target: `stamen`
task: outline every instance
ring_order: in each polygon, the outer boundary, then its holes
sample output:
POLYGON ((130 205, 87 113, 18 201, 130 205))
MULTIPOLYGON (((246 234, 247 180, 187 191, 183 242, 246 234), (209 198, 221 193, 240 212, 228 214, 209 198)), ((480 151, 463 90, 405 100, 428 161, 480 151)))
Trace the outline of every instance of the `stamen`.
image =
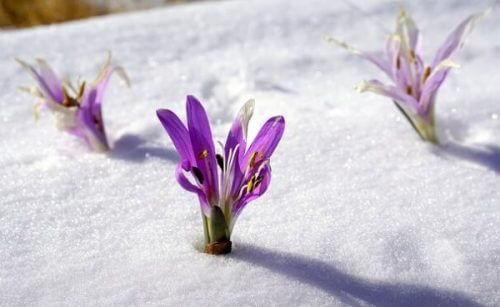
POLYGON ((252 177, 248 183, 247 186, 246 191, 247 189, 247 194, 251 192, 253 190, 255 181, 255 177, 252 177))
POLYGON ((233 182, 234 178, 234 174, 233 170, 236 165, 235 164, 237 156, 239 145, 238 143, 234 148, 230 148, 227 154, 226 160, 222 159, 223 170, 222 171, 223 173, 221 177, 222 195, 222 199, 228 200, 230 195, 233 182))
POLYGON ((415 63, 416 61, 416 55, 414 51, 415 50, 410 50, 409 53, 410 59, 412 63, 415 63))
POLYGON ((222 156, 223 155, 217 154, 216 155, 216 159, 218 164, 222 171, 224 170, 224 160, 222 156))
POLYGON ((85 81, 81 83, 79 90, 77 94, 77 98, 81 98, 83 95, 85 87, 85 81))
POLYGON ((199 153, 198 157, 200 160, 203 159, 207 158, 209 153, 208 154, 208 150, 203 150, 203 151, 199 153))
POLYGON ((254 188, 257 188, 259 184, 263 181, 263 177, 264 176, 260 175, 256 177, 254 185, 254 188))
POLYGON ((203 184, 204 180, 204 177, 202 173, 199 168, 195 167, 191 167, 193 168, 191 169, 193 174, 199 182, 201 184, 203 184))
POLYGON ((70 104, 70 99, 68 94, 65 88, 63 86, 63 96, 64 96, 63 98, 62 105, 68 107, 70 104))
POLYGON ((411 96, 413 95, 413 89, 411 85, 409 85, 408 87, 407 85, 406 93, 411 96))
POLYGON ((401 67, 401 60, 399 56, 398 56, 396 64, 397 69, 399 70, 401 67))
POLYGON ((250 158, 248 163, 249 167, 253 167, 255 165, 255 161, 258 155, 258 152, 256 151, 254 152, 253 152, 250 158))
POLYGON ((67 91, 65 87, 63 87, 63 100, 61 104, 65 107, 79 106, 79 105, 78 101, 70 96, 67 91))
POLYGON ((430 75, 432 71, 431 67, 426 67, 426 70, 425 68, 424 73, 422 77, 422 84, 426 84, 425 83, 430 75))

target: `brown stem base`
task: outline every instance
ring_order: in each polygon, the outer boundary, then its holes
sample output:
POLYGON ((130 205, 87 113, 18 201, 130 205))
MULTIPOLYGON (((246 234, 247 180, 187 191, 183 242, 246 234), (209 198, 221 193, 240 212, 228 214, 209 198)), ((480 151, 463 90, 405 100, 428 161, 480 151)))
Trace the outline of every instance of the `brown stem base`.
POLYGON ((228 240, 229 241, 211 243, 205 245, 204 252, 208 254, 217 255, 222 255, 230 253, 232 248, 232 242, 228 240))

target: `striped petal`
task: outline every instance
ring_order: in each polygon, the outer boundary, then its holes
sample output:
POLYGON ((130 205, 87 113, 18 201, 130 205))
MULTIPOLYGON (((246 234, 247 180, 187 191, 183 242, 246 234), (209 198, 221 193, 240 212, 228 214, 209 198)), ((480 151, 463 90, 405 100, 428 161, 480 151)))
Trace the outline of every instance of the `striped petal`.
POLYGON ((210 209, 210 205, 208 201, 205 192, 196 185, 190 182, 188 178, 184 175, 185 169, 185 163, 182 162, 177 165, 175 174, 177 182, 181 185, 181 187, 190 192, 196 193, 199 199, 202 209, 206 215, 209 215, 210 209))
POLYGON ((109 149, 109 147, 106 135, 101 108, 101 104, 97 103, 98 90, 94 88, 87 88, 84 92, 80 106, 77 113, 77 117, 82 125, 87 141, 91 148, 97 151, 105 151, 109 149))
POLYGON ((401 46, 402 52, 409 54, 410 52, 416 53, 420 53, 421 37, 420 32, 413 19, 408 15, 404 9, 400 6, 396 21, 396 35, 400 37, 401 41, 401 46))
POLYGON ((473 30, 476 25, 483 17, 489 13, 489 10, 481 13, 472 15, 465 19, 448 37, 443 44, 439 49, 434 59, 432 64, 432 68, 437 67, 440 63, 449 58, 453 56, 458 50, 462 48, 467 37, 473 30))
POLYGON ((255 105, 255 101, 252 99, 245 103, 245 104, 240 110, 236 118, 233 123, 230 131, 226 140, 225 147, 225 157, 227 158, 229 155, 229 151, 239 145, 239 151, 242 156, 245 151, 247 138, 248 125, 253 113, 255 105))
POLYGON ((191 142, 188 130, 178 117, 172 111, 164 109, 160 109, 156 112, 160 121, 173 143, 182 160, 186 160, 193 164, 195 163, 191 142))
POLYGON ((260 170, 259 175, 259 184, 250 192, 242 196, 238 203, 236 203, 232 211, 233 215, 231 222, 230 229, 232 229, 237 218, 241 213, 247 204, 263 195, 267 190, 270 184, 271 178, 271 168, 268 163, 260 170))
POLYGON ((425 111, 431 110, 432 106, 430 105, 434 100, 435 95, 446 78, 451 68, 455 68, 459 67, 450 60, 446 60, 437 65, 437 66, 432 72, 424 83, 419 103, 425 111))
POLYGON ((392 68, 389 62, 385 59, 383 54, 379 53, 375 53, 365 52, 359 50, 353 47, 342 41, 336 39, 331 37, 327 40, 345 49, 353 54, 357 55, 367 60, 376 66, 383 71, 390 77, 392 78, 392 68))
POLYGON ((269 159, 280 141, 284 132, 285 124, 284 116, 277 116, 269 119, 261 128, 245 155, 242 162, 244 167, 251 168, 265 160, 269 160, 269 159))
POLYGON ((41 59, 36 59, 39 67, 39 71, 29 64, 19 59, 16 59, 18 63, 22 65, 33 77, 38 83, 42 92, 46 98, 51 100, 57 103, 62 104, 64 97, 62 83, 54 72, 51 68, 45 61, 41 59))
POLYGON ((186 105, 188 128, 194 156, 195 164, 201 172, 204 178, 203 183, 208 200, 212 204, 216 204, 219 198, 218 191, 218 181, 216 155, 212 137, 211 129, 207 115, 201 103, 194 96, 188 96, 186 105))
POLYGON ((396 87, 392 86, 385 85, 377 80, 364 81, 360 86, 356 87, 359 92, 371 92, 391 98, 399 103, 404 105, 412 110, 416 113, 419 113, 419 107, 418 103, 415 98, 402 91, 396 87))

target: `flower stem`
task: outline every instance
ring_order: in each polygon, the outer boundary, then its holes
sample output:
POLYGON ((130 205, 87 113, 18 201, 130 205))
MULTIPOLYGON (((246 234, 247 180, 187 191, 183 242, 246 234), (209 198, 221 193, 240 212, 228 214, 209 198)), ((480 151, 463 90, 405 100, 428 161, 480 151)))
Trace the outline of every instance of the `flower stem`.
POLYGON ((439 142, 436 131, 435 126, 434 110, 432 108, 429 113, 428 119, 418 115, 413 114, 409 112, 403 108, 396 102, 394 102, 397 107, 409 122, 423 140, 431 143, 436 145, 440 143, 439 142))
POLYGON ((210 211, 210 218, 203 214, 203 219, 205 235, 205 253, 217 255, 226 254, 231 252, 231 248, 232 244, 230 240, 230 235, 228 227, 226 221, 225 217, 221 209, 217 206, 213 206, 210 211))
POLYGON ((207 218, 203 212, 203 211, 201 212, 202 218, 203 227, 204 233, 204 238, 205 244, 208 244, 210 241, 208 229, 208 223, 207 218))

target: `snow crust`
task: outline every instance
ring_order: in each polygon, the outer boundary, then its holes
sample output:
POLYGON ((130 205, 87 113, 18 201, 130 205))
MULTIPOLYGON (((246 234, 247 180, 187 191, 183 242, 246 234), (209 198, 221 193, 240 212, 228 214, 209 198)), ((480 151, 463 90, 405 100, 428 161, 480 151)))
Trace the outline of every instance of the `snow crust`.
MULTIPOLYGON (((463 67, 453 72, 441 90, 437 106, 439 135, 445 144, 437 148, 423 143, 387 98, 354 92, 353 88, 361 79, 382 78, 382 72, 324 40, 331 34, 365 50, 379 50, 384 46, 385 34, 392 30, 397 7, 392 1, 258 0, 206 3, 98 18, 69 24, 0 33, 0 303, 5 306, 34 305, 144 305, 233 306, 237 305, 430 306, 500 306, 500 86, 500 33, 498 8, 479 25, 456 60, 463 67), (180 189, 173 176, 178 157, 155 115, 156 108, 169 108, 184 117, 185 95, 194 94, 205 103, 217 139, 223 140, 238 109, 249 98, 256 98, 256 112, 249 129, 252 137, 267 118, 281 113, 287 120, 285 135, 272 160, 273 180, 266 195, 248 206, 236 224, 232 240, 235 252, 225 258, 201 254, 202 228, 197 197, 180 189), (58 72, 93 78, 106 56, 106 50, 113 50, 114 61, 126 67, 133 85, 129 90, 113 78, 104 101, 104 117, 114 150, 108 155, 92 153, 71 137, 57 132, 48 112, 35 124, 32 117, 32 98, 16 89, 33 81, 12 59, 46 58, 58 72)), ((491 6, 492 2, 459 0, 439 1, 422 0, 405 4, 424 33, 424 48, 429 58, 454 26, 470 14, 491 6)))

